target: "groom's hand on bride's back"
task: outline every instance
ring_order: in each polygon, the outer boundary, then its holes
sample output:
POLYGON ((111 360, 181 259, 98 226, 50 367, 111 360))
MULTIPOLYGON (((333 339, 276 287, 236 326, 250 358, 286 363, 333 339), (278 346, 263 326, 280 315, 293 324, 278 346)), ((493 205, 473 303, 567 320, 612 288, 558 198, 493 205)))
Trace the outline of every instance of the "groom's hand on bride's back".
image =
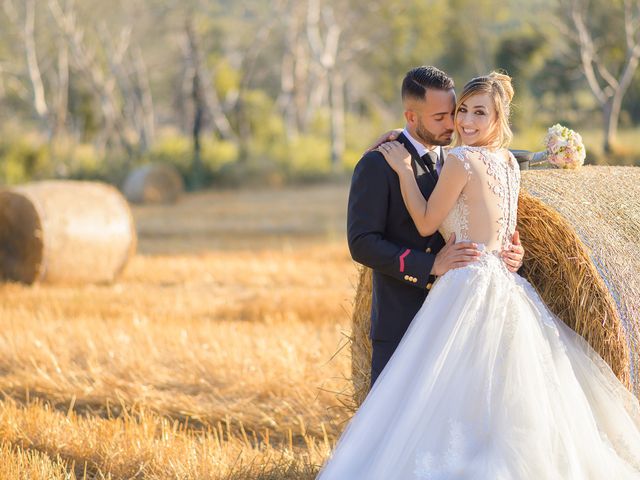
POLYGON ((394 141, 399 137, 403 130, 401 129, 394 129, 384 133, 379 137, 375 140, 374 144, 373 144, 366 149, 365 154, 374 150, 384 143, 394 141))
POLYGON ((450 270, 467 266, 473 263, 479 259, 481 253, 478 249, 476 244, 472 242, 465 242, 455 243, 455 234, 451 234, 450 238, 436 256, 432 269, 431 274, 437 276, 441 276, 450 270))

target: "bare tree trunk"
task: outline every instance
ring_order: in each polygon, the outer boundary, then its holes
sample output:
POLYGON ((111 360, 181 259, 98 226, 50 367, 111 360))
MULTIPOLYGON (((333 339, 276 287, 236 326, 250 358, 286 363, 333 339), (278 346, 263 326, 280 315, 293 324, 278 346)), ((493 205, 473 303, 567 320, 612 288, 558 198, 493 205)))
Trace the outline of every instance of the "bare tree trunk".
POLYGON ((320 30, 320 0, 308 0, 307 25, 307 35, 311 49, 315 56, 317 61, 325 71, 329 90, 329 104, 331 120, 331 161, 333 171, 341 170, 344 150, 344 98, 343 83, 337 72, 337 59, 342 31, 334 17, 333 10, 330 6, 325 6, 323 12, 327 27, 327 31, 324 42, 320 30))
MULTIPOLYGON (((242 73, 242 77, 239 83, 239 87, 235 97, 235 103, 234 108, 237 121, 237 141, 239 148, 238 162, 246 162, 249 160, 250 150, 251 125, 246 111, 245 102, 245 93, 248 89, 252 80, 257 62, 260 53, 267 44, 267 40, 276 22, 278 17, 274 17, 272 21, 263 24, 255 33, 253 41, 246 53, 242 58, 239 69, 242 73)), ((272 3, 272 7, 277 12, 282 11, 282 0, 280 0, 272 3)))
POLYGON ((296 114, 297 130, 305 132, 308 130, 309 119, 317 106, 309 102, 309 81, 310 61, 308 47, 300 40, 296 42, 294 49, 295 55, 294 83, 295 87, 294 96, 296 114), (311 113, 307 115, 308 108, 311 113))
POLYGON ((134 54, 134 64, 136 76, 136 84, 139 91, 138 95, 143 117, 143 127, 140 133, 142 144, 145 151, 155 140, 155 114, 153 98, 149 80, 148 72, 141 49, 137 47, 134 54))
POLYGON ((6 95, 6 89, 4 75, 4 68, 0 63, 0 100, 4 99, 6 95))
POLYGON ((57 91, 55 113, 54 136, 66 129, 66 125, 68 110, 69 86, 69 63, 68 48, 67 43, 61 40, 58 47, 58 64, 57 87, 57 91))
POLYGON ((303 111, 303 131, 307 131, 315 115, 327 99, 328 97, 328 85, 327 72, 321 66, 314 64, 312 70, 311 68, 313 78, 309 81, 309 93, 306 99, 306 107, 303 111))
POLYGON ((284 14, 285 18, 284 20, 286 33, 285 51, 282 58, 281 67, 281 91, 277 102, 283 114, 287 138, 288 140, 298 135, 298 125, 295 99, 296 81, 296 66, 297 60, 296 55, 299 51, 299 44, 300 28, 297 16, 297 9, 293 6, 288 6, 284 14))
POLYGON ((202 180, 203 168, 201 156, 201 133, 203 125, 204 114, 207 107, 205 93, 203 92, 202 77, 202 72, 200 54, 196 40, 191 18, 188 18, 185 28, 189 47, 189 56, 192 69, 191 96, 193 101, 194 109, 194 115, 192 131, 193 145, 193 156, 190 175, 190 188, 197 189, 202 186, 202 180))
POLYGON ((176 90, 175 107, 178 112, 180 120, 180 128, 181 132, 190 132, 192 127, 192 120, 193 116, 191 112, 192 108, 190 100, 192 89, 192 81, 194 74, 194 69, 189 56, 187 52, 185 51, 179 85, 176 83, 176 90))
MULTIPOLYGON (((294 74, 295 64, 294 57, 290 51, 286 51, 282 58, 281 69, 281 92, 277 102, 283 114, 285 126, 285 132, 288 139, 297 136, 297 125, 294 98, 295 79, 294 74)), ((286 43, 290 46, 290 39, 286 43)))
POLYGON ((58 25, 69 41, 73 54, 73 59, 78 69, 84 73, 90 84, 94 93, 99 100, 105 124, 102 133, 102 137, 98 143, 98 148, 104 148, 112 139, 118 142, 130 158, 133 154, 134 148, 128 139, 124 122, 115 93, 116 81, 112 75, 107 77, 95 58, 94 52, 90 51, 84 41, 84 33, 77 23, 77 15, 71 5, 67 5, 67 10, 63 12, 58 0, 48 0, 50 10, 58 25))
POLYGON ((201 156, 201 143, 200 139, 201 135, 203 115, 205 109, 200 78, 197 70, 193 77, 193 83, 192 96, 195 107, 193 127, 192 133, 194 148, 194 153, 191 174, 191 188, 198 189, 202 187, 203 166, 201 156))
POLYGON ((191 21, 189 18, 185 29, 188 42, 189 57, 194 69, 196 70, 205 103, 205 106, 218 133, 224 139, 235 139, 235 134, 227 117, 223 109, 219 98, 211 79, 211 75, 205 65, 191 21))
POLYGON ((344 100, 344 82, 341 74, 335 68, 329 72, 330 84, 330 93, 329 97, 331 117, 331 161, 333 173, 340 173, 342 166, 342 160, 344 155, 345 145, 345 123, 344 100))
POLYGON ((46 100, 44 87, 37 57, 35 37, 35 0, 25 0, 25 13, 24 34, 25 50, 29 75, 33 90, 33 100, 34 106, 40 120, 49 127, 48 123, 49 109, 46 100))

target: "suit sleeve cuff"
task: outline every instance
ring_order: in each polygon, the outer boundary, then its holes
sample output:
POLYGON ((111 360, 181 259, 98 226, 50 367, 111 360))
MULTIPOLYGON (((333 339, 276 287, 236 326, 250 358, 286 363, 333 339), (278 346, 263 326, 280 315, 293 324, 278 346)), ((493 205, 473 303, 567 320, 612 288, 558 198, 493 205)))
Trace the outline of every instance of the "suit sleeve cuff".
POLYGON ((400 254, 398 258, 398 266, 400 279, 409 284, 418 288, 430 290, 436 278, 431 272, 435 259, 435 255, 430 253, 423 252, 419 250, 409 249, 405 249, 400 254))

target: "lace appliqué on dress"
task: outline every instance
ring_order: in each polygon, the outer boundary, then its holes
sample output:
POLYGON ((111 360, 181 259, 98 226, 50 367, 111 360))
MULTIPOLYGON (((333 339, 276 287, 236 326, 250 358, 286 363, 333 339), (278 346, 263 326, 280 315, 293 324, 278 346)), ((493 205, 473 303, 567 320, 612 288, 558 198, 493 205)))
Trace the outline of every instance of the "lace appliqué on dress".
POLYGON ((450 480, 456 478, 466 478, 464 475, 464 466, 471 449, 466 440, 469 436, 467 431, 461 422, 449 419, 449 442, 446 450, 441 455, 437 455, 431 452, 427 452, 416 457, 414 473, 418 478, 426 480, 450 480))
POLYGON ((517 215, 518 197, 520 181, 520 173, 517 162, 509 151, 509 161, 505 163, 501 156, 484 148, 476 149, 487 168, 487 173, 494 181, 489 180, 489 186, 491 190, 500 200, 500 208, 503 213, 502 217, 498 220, 499 227, 497 233, 502 245, 504 249, 508 249, 511 243, 511 239, 516 228, 517 220, 517 215))
MULTIPOLYGON (((460 237, 457 241, 470 240, 469 229, 469 210, 467 194, 463 191, 459 196, 453 208, 453 214, 448 216, 443 223, 442 230, 446 232, 459 232, 460 237), (449 222, 453 222, 453 224, 444 225, 449 222)), ((448 152, 459 160, 467 173, 467 180, 471 177, 472 171, 468 158, 466 158, 464 147, 457 147, 448 152)))
POLYGON ((453 215, 449 217, 454 220, 457 224, 448 226, 448 231, 459 232, 461 236, 460 240, 470 240, 469 229, 469 210, 467 197, 464 192, 459 195, 453 209, 454 210, 453 215))

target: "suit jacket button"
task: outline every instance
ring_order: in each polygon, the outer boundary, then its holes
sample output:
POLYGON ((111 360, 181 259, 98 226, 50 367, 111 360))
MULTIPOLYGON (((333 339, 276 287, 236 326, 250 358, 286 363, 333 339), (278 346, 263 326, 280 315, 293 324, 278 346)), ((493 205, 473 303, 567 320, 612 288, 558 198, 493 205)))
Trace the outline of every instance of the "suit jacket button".
POLYGON ((405 275, 404 278, 404 280, 408 280, 406 281, 410 280, 411 277, 409 275, 405 275))
POLYGON ((426 289, 429 290, 432 288, 432 283, 429 283, 426 285, 426 289))
POLYGON ((426 250, 426 253, 431 253, 432 250, 429 246, 426 250))
POLYGON ((413 277, 415 278, 412 279, 413 283, 417 283, 417 278, 413 277))

